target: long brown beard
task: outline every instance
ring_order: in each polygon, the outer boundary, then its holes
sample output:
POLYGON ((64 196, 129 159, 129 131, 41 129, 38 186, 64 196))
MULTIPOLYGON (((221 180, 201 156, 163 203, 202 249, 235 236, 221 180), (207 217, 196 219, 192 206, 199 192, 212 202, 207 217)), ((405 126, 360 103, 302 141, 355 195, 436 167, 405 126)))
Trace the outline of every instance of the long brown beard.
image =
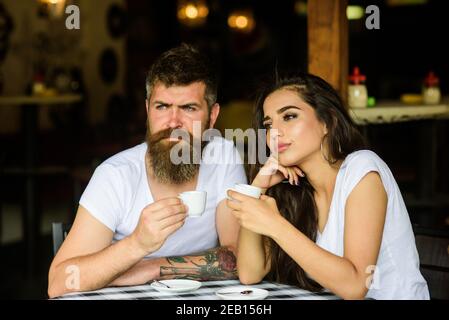
POLYGON ((203 150, 207 143, 202 143, 199 151, 196 143, 195 145, 193 136, 189 133, 190 139, 188 145, 186 141, 168 141, 163 139, 169 138, 174 129, 170 128, 152 134, 150 129, 148 127, 146 137, 148 157, 148 163, 151 167, 153 173, 158 182, 166 184, 182 184, 191 181, 195 178, 199 171, 200 164, 193 159, 201 159, 202 150, 203 150), (178 164, 172 163, 170 156, 172 148, 178 143, 182 143, 183 152, 189 152, 190 159, 186 163, 182 162, 178 164))

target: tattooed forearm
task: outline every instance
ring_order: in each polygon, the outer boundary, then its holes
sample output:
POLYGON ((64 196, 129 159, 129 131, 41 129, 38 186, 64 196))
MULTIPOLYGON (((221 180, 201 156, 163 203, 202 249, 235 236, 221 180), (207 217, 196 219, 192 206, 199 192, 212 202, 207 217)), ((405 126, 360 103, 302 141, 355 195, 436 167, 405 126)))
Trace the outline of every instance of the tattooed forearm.
POLYGON ((184 257, 172 257, 166 258, 167 264, 160 267, 160 277, 164 279, 173 278, 181 278, 201 280, 205 281, 208 280, 237 279, 236 260, 234 253, 228 247, 218 247, 204 252, 184 257))

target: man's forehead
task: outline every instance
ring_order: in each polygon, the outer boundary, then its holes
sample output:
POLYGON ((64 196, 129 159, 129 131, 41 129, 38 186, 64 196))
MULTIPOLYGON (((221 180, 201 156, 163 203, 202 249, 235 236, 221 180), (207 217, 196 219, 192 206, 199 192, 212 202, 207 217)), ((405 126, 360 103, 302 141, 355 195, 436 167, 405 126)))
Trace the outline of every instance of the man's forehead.
POLYGON ((158 82, 154 85, 150 99, 152 102, 157 101, 161 101, 172 104, 178 104, 181 102, 195 102, 202 103, 206 100, 204 99, 206 86, 203 82, 196 82, 186 85, 172 85, 167 86, 165 83, 158 82))

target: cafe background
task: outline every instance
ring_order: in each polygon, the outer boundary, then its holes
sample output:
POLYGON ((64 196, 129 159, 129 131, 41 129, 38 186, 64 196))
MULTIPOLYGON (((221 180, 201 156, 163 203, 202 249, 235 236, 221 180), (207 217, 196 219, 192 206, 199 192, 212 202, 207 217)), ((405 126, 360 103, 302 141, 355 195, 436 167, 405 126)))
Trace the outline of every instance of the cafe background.
POLYGON ((0 298, 46 298, 47 272, 53 255, 52 222, 73 222, 78 200, 95 167, 109 156, 143 141, 145 132, 145 72, 160 53, 183 42, 195 44, 214 59, 220 79, 219 101, 222 107, 218 128, 250 128, 254 92, 261 78, 275 69, 310 70, 314 40, 310 35, 325 31, 307 19, 311 13, 329 17, 337 6, 344 6, 347 23, 339 26, 348 39, 346 54, 341 57, 344 82, 336 85, 346 100, 355 66, 366 77, 363 83, 367 89, 368 107, 352 109, 372 149, 380 155, 390 167, 401 189, 415 230, 423 233, 424 243, 418 245, 421 258, 440 261, 426 276, 432 282, 440 282, 440 287, 430 287, 438 298, 448 293, 449 171, 448 138, 449 101, 448 97, 449 53, 444 39, 446 31, 444 1, 420 0, 398 0, 376 1, 380 13, 380 29, 366 28, 365 8, 375 1, 309 0, 262 1, 204 0, 127 0, 0 0, 0 298), (427 104, 422 95, 430 71, 440 80, 432 83, 442 94, 438 102, 427 104), (80 29, 67 29, 65 7, 76 4, 80 10, 80 29))

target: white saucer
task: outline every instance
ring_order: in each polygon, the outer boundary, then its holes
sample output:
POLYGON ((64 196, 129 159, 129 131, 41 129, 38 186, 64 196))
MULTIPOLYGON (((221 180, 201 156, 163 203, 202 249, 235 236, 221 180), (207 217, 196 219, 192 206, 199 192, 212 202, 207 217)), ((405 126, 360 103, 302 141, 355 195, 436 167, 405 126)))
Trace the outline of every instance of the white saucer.
POLYGON ((266 290, 253 287, 243 286, 235 286, 233 287, 229 287, 222 289, 218 290, 216 293, 217 296, 224 300, 262 300, 266 298, 270 293, 266 290), (241 292, 246 290, 251 290, 252 292, 248 294, 241 294, 241 292))
POLYGON ((161 292, 168 292, 175 293, 192 291, 196 290, 201 287, 201 282, 192 280, 178 279, 173 279, 171 280, 160 280, 161 283, 165 284, 170 287, 168 288, 156 282, 153 282, 149 285, 153 288, 161 292))

